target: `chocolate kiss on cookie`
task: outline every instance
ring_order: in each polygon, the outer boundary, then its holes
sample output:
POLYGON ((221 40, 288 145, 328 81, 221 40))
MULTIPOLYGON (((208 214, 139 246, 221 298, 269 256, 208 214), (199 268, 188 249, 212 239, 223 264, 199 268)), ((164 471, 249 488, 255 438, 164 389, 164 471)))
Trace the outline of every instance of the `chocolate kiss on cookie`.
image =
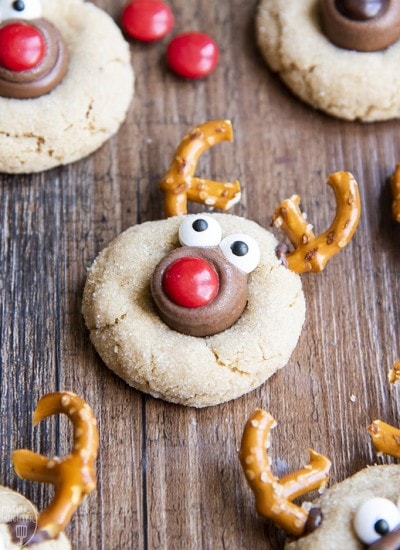
POLYGON ((54 25, 44 19, 36 19, 28 23, 15 19, 0 24, 0 97, 23 99, 39 97, 46 94, 55 88, 62 80, 68 68, 68 52, 61 35, 54 25))
POLYGON ((225 209, 236 203, 240 196, 240 183, 211 181, 194 176, 198 158, 206 149, 224 140, 233 140, 230 121, 220 120, 200 125, 186 135, 175 153, 173 162, 160 184, 165 194, 167 219, 136 225, 115 238, 93 263, 85 286, 82 311, 94 346, 108 367, 137 389, 172 402, 199 407, 218 404, 247 393, 261 384, 287 363, 300 335, 305 315, 305 303, 299 273, 323 268, 329 256, 339 251, 351 237, 358 223, 359 201, 357 186, 350 174, 343 172, 330 177, 338 201, 338 211, 334 222, 328 231, 316 237, 298 207, 299 197, 294 196, 280 206, 274 216, 275 223, 287 233, 295 249, 278 259, 276 252, 278 243, 273 234, 250 220, 226 214, 209 214, 187 215, 187 200, 194 201, 225 209))
POLYGON ((321 19, 324 32, 333 43, 342 48, 366 52, 383 50, 398 40, 400 36, 400 3, 396 0, 320 0, 321 19))
POLYGON ((78 0, 0 0, 0 172, 15 173, 38 172, 79 160, 94 151, 116 132, 123 121, 133 96, 133 76, 129 48, 118 27, 109 15, 89 2, 78 0))

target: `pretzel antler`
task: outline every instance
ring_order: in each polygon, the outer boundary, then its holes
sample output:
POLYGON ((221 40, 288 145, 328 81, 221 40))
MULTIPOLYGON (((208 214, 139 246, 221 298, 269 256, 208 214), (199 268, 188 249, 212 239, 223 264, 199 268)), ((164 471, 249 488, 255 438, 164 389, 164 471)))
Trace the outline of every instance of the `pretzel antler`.
POLYGON ((333 189, 337 204, 336 214, 333 222, 329 229, 317 237, 313 234, 312 227, 299 209, 300 197, 295 195, 281 203, 274 213, 272 222, 285 233, 294 247, 294 251, 286 254, 287 267, 298 274, 311 271, 316 272, 322 271, 329 259, 347 245, 351 239, 357 227, 360 218, 361 208, 358 186, 351 173, 342 171, 330 175, 327 182, 333 189))
POLYGON ((38 531, 43 531, 51 538, 57 537, 60 532, 64 530, 74 512, 82 502, 83 498, 96 487, 95 464, 98 448, 98 434, 95 418, 90 407, 78 396, 69 392, 59 392, 45 395, 39 401, 33 416, 33 426, 48 416, 63 413, 69 417, 74 427, 74 444, 72 453, 61 459, 57 458, 51 459, 26 449, 17 450, 13 454, 13 463, 16 473, 21 477, 28 480, 49 483, 55 485, 55 495, 49 506, 40 513, 38 520, 38 531))
POLYGON ((395 221, 400 223, 400 163, 398 163, 394 172, 390 180, 390 184, 393 198, 392 203, 392 216, 395 221))
POLYGON ((272 416, 261 409, 256 409, 246 424, 242 439, 239 455, 240 461, 248 482, 255 495, 256 501, 256 507, 259 514, 273 521, 291 535, 298 537, 304 533, 308 517, 308 511, 303 508, 292 503, 295 498, 316 489, 324 487, 328 481, 328 475, 331 463, 327 458, 310 449, 310 463, 302 469, 279 479, 274 476, 271 471, 269 458, 266 451, 268 439, 271 428, 275 427, 276 423, 272 416))
POLYGON ((229 182, 221 182, 193 177, 200 155, 209 148, 222 141, 233 141, 233 132, 231 122, 223 119, 204 123, 195 128, 185 136, 175 153, 174 159, 169 169, 160 182, 160 187, 165 193, 165 213, 168 217, 187 213, 187 201, 193 201, 225 210, 231 207, 240 200, 240 186, 239 181, 229 182))
POLYGON ((387 454, 396 458, 400 458, 400 430, 379 420, 375 420, 367 428, 372 440, 375 450, 379 454, 387 454))

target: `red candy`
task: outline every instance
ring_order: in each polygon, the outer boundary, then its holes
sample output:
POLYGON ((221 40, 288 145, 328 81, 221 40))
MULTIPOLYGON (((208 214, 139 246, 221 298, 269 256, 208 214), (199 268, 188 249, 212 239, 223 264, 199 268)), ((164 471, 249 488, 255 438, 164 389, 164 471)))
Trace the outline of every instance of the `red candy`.
POLYGON ((121 24, 123 29, 127 35, 138 40, 148 42, 155 41, 163 37, 172 30, 174 22, 174 18, 171 10, 167 4, 159 0, 132 0, 124 9, 121 16, 121 24))
POLYGON ((195 308, 207 305, 213 300, 218 293, 219 287, 219 280, 218 275, 214 268, 206 261, 200 258, 194 257, 184 257, 177 260, 170 265, 164 274, 163 279, 163 289, 172 302, 180 306, 188 308, 195 308))
POLYGON ((39 30, 32 26, 24 23, 11 23, 0 28, 0 65, 5 68, 12 71, 22 71, 32 69, 44 59, 46 48, 45 40, 39 30))
POLYGON ((191 32, 176 36, 170 43, 167 50, 167 60, 168 64, 173 71, 181 76, 194 79, 203 77, 209 74, 216 68, 219 57, 219 50, 217 44, 206 34, 198 32, 191 32))

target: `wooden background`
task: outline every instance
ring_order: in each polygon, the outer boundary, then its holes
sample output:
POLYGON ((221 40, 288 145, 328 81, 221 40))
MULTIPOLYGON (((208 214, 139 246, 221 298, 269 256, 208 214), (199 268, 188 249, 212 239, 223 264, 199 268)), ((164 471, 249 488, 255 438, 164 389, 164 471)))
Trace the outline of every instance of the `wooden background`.
MULTIPOLYGON (((266 67, 254 42, 254 17, 257 0, 226 0, 221 2, 170 0, 176 19, 174 33, 190 30, 208 31, 222 48, 217 71, 203 81, 184 81, 167 72, 164 56, 169 37, 152 45, 132 44, 132 58, 136 74, 136 93, 126 120, 119 133, 94 154, 74 164, 33 176, 0 175, 1 247, 1 463, 0 482, 21 491, 42 508, 50 497, 49 486, 20 482, 10 466, 11 452, 24 446, 50 456, 67 454, 70 444, 70 425, 60 417, 31 429, 31 414, 40 395, 60 388, 76 391, 91 403, 99 420, 101 447, 98 463, 98 490, 84 502, 67 531, 76 549, 252 549, 280 548, 283 536, 254 512, 252 496, 239 466, 237 452, 245 420, 255 407, 266 407, 280 423, 273 433, 271 454, 278 476, 303 466, 309 445, 333 459, 332 484, 376 461, 365 427, 376 417, 399 426, 399 391, 387 384, 387 371, 399 354, 399 250, 400 226, 390 220, 390 197, 387 178, 400 158, 400 123, 396 121, 367 125, 339 121, 316 112, 296 99, 266 67), (163 217, 162 197, 157 185, 183 135, 198 123, 217 118, 232 119, 236 142, 217 146, 202 157, 198 172, 216 179, 241 179, 244 197, 234 211, 268 228, 273 210, 281 200, 297 192, 317 232, 323 232, 333 220, 335 205, 332 192, 324 183, 329 173, 343 169, 353 172, 361 187, 363 210, 361 223, 352 244, 332 260, 323 274, 302 276, 308 311, 300 342, 287 366, 256 391, 228 404, 201 410, 175 406, 134 391, 104 366, 92 347, 80 313, 81 296, 87 269, 100 250, 115 236, 133 224, 163 217)), ((117 19, 124 0, 98 0, 94 3, 117 19)))

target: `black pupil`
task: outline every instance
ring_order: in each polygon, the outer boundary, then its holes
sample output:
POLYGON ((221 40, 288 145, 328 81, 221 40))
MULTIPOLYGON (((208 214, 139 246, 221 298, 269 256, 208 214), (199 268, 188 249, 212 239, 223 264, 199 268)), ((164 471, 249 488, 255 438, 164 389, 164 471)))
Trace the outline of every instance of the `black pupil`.
POLYGON ((232 253, 237 256, 245 256, 248 252, 248 246, 245 242, 241 241, 235 241, 231 246, 232 253))
POLYGON ((375 531, 380 535, 384 536, 386 534, 390 531, 389 525, 387 521, 383 519, 381 519, 377 521, 374 526, 375 531))
POLYGON ((202 232, 208 229, 208 224, 206 220, 204 219, 198 219, 194 221, 192 225, 193 229, 197 232, 202 232))
POLYGON ((12 6, 14 10, 19 11, 23 11, 25 8, 25 3, 21 0, 17 0, 13 2, 12 6))

